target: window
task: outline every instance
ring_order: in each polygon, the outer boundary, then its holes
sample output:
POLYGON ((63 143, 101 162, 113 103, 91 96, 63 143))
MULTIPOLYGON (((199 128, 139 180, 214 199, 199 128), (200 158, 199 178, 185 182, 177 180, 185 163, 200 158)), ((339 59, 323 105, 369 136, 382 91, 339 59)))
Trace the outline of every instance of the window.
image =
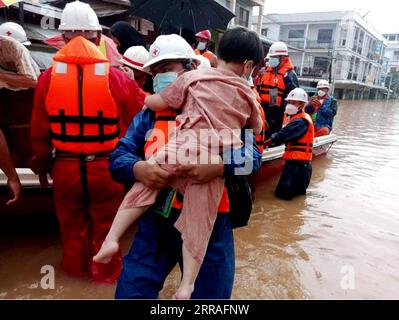
POLYGON ((244 9, 243 7, 239 7, 239 15, 237 21, 238 24, 245 27, 248 27, 249 19, 249 10, 244 9))
POLYGON ((394 51, 393 59, 394 61, 398 61, 399 59, 399 51, 394 51))
POLYGON ((304 30, 298 30, 292 29, 294 30, 289 30, 288 37, 290 39, 300 39, 304 38, 304 30))
POLYGON ((314 70, 316 74, 321 75, 322 75, 328 72, 329 60, 327 57, 315 57, 314 60, 314 70))
POLYGON ((318 31, 318 35, 317 40, 318 42, 322 42, 327 43, 325 42, 330 42, 332 41, 332 37, 333 31, 332 29, 319 29, 318 31))
POLYGON ((388 38, 389 41, 395 41, 395 37, 396 39, 395 35, 389 35, 388 38))
POLYGON ((261 31, 261 35, 265 37, 267 37, 268 32, 268 28, 263 28, 261 31))

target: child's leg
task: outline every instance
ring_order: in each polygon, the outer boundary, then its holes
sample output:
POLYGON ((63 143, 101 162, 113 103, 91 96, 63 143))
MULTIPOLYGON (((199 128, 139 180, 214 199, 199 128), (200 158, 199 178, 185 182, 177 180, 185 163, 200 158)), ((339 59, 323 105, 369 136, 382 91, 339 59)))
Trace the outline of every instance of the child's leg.
POLYGON ((127 193, 115 217, 109 232, 98 253, 93 257, 93 261, 99 263, 107 263, 112 259, 113 255, 117 253, 119 249, 119 241, 120 239, 132 223, 136 221, 155 201, 159 191, 154 189, 147 188, 144 184, 138 182, 133 185, 131 190, 127 193))
POLYGON ((174 226, 181 232, 183 241, 183 275, 181 283, 175 295, 176 298, 183 299, 189 299, 194 288, 194 283, 202 263, 217 214, 219 203, 223 193, 224 185, 224 179, 220 177, 204 184, 196 184, 188 183, 185 190, 184 195, 183 210, 174 226))
POLYGON ((192 256, 186 247, 184 242, 182 246, 183 260, 183 273, 181 282, 177 291, 172 298, 179 299, 190 299, 191 295, 194 290, 194 285, 195 281, 200 269, 201 264, 196 261, 192 256))
POLYGON ((105 239, 98 253, 93 257, 93 261, 99 263, 108 263, 112 258, 119 250, 119 243, 120 239, 129 227, 131 225, 150 207, 148 206, 118 210, 117 214, 114 219, 113 223, 110 230, 105 239))

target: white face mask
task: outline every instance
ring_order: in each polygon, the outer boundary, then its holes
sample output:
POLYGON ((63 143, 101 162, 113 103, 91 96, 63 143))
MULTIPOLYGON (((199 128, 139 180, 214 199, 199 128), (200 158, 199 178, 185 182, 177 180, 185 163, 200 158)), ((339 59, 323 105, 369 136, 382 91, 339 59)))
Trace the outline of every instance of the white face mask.
POLYGON ((287 104, 286 106, 285 113, 288 115, 293 115, 297 114, 299 110, 298 107, 292 104, 287 104))
POLYGON ((206 48, 206 42, 199 42, 197 46, 197 49, 201 51, 205 50, 206 48))
POLYGON ((326 92, 322 90, 318 90, 318 92, 317 92, 319 97, 324 97, 326 94, 326 92))
POLYGON ((280 62, 280 59, 277 57, 270 57, 269 61, 269 65, 274 68, 278 66, 280 62))

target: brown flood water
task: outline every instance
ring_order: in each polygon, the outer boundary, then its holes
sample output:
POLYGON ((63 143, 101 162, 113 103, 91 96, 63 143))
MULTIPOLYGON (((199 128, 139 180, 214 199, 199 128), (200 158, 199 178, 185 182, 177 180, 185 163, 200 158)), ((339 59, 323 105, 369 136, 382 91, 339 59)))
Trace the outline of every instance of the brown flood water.
MULTIPOLYGON (((256 200, 250 226, 235 231, 236 257, 236 274, 233 298, 275 299, 322 298, 343 299, 366 298, 399 298, 399 115, 399 102, 356 101, 352 102, 341 102, 334 128, 339 140, 332 148, 328 155, 316 159, 313 163, 313 177, 306 197, 299 197, 290 202, 280 201, 273 196, 273 191, 278 179, 278 175, 259 182, 256 192, 256 200)), ((114 286, 94 284, 87 280, 69 278, 57 268, 61 257, 61 247, 58 239, 55 222, 48 217, 28 217, 22 216, 2 218, 3 227, 0 236, 0 298, 113 298, 114 286), (40 270, 43 265, 53 265, 55 269, 55 290, 43 290, 40 286, 41 275, 40 270)), ((176 268, 168 279, 160 296, 168 299, 178 284, 179 273, 176 268)), ((123 245, 126 251, 129 246, 134 230, 125 237, 123 245)))

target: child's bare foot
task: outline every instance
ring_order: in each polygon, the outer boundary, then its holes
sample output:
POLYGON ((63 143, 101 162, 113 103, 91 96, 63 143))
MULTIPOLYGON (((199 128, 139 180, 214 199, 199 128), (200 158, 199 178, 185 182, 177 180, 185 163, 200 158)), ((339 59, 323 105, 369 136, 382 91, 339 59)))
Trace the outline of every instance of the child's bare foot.
POLYGON ((101 263, 105 264, 110 262, 111 261, 113 256, 119 251, 119 245, 117 241, 109 240, 106 239, 103 243, 98 253, 93 257, 93 261, 97 263, 101 263))
POLYGON ((185 300, 190 299, 191 297, 191 295, 194 290, 194 285, 183 285, 181 284, 176 292, 172 297, 172 299, 185 300))

